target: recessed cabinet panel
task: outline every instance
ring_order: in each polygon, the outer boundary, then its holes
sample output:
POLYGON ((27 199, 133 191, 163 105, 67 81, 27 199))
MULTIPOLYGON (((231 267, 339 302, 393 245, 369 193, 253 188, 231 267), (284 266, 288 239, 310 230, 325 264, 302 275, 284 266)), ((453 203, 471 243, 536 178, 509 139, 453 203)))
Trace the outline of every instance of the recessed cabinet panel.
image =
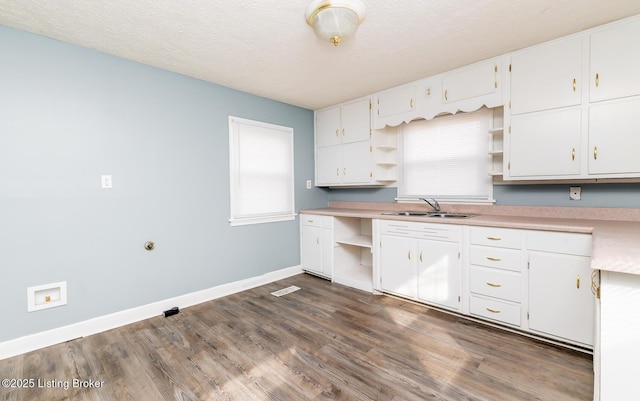
POLYGON ((342 175, 342 183, 347 184, 368 183, 371 179, 372 170, 371 169, 371 148, 370 141, 365 141, 361 142, 344 144, 342 146, 342 171, 340 172, 342 175))
POLYGON ((340 184, 342 179, 341 147, 341 145, 335 145, 333 146, 329 146, 316 149, 316 185, 325 185, 340 184))
POLYGON ((531 252, 529 263, 529 312, 530 316, 529 325, 530 329, 589 345, 593 345, 594 317, 595 298, 591 291, 591 266, 589 257, 546 253, 531 252))
POLYGON ((441 306, 449 309, 460 310, 460 280, 459 243, 455 242, 432 241, 428 240, 418 240, 418 298, 427 302, 441 306))
POLYGON ((578 35, 527 49, 512 55, 511 70, 511 115, 577 105, 581 104, 582 66, 582 36, 578 35))
POLYGON ((588 170, 590 175, 605 174, 622 174, 637 175, 640 171, 640 97, 634 97, 591 105, 589 109, 589 135, 588 170))
POLYGON ((416 99, 417 85, 408 85, 383 92, 378 95, 376 116, 379 118, 383 118, 410 112, 414 110, 416 103, 416 99))
POLYGON ((562 176, 580 175, 581 111, 578 107, 521 115, 511 117, 509 168, 509 177, 562 176))
POLYGON ((369 140, 370 138, 370 103, 369 98, 346 104, 342 106, 342 128, 341 132, 342 138, 342 143, 348 143, 369 140))
POLYGON ((380 286, 382 290, 411 298, 416 298, 417 294, 417 253, 416 240, 411 238, 406 238, 387 235, 381 235, 380 274, 381 277, 380 286))
POLYGON ((316 146, 320 147, 341 144, 341 111, 339 107, 335 107, 316 112, 316 146))
POLYGON ((499 60, 474 65, 473 66, 457 70, 452 73, 445 73, 442 78, 442 103, 451 103, 486 95, 492 94, 498 91, 498 66, 499 60))
POLYGON ((640 94, 640 35, 640 20, 635 19, 596 31, 590 35, 590 98, 591 102, 636 95, 640 94))

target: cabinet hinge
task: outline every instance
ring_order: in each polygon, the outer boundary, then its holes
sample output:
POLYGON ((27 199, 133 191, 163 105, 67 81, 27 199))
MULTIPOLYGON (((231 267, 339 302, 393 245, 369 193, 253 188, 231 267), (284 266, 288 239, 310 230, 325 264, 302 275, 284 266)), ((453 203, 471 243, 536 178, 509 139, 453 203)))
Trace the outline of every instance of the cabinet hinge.
POLYGON ((509 126, 508 131, 509 134, 511 134, 511 126, 509 126))
POLYGON ((458 253, 458 259, 462 258, 461 257, 461 253, 459 251, 458 253))
POLYGON ((370 173, 370 178, 374 177, 373 176, 373 174, 371 171, 370 173))
POLYGON ((527 320, 530 320, 529 313, 528 311, 527 314, 527 320))
POLYGON ((370 139, 372 136, 372 129, 370 129, 370 139))
POLYGON ((596 298, 599 299, 600 299, 601 292, 600 292, 601 290, 599 286, 596 290, 596 298))
POLYGON ((460 304, 461 300, 461 298, 459 295, 458 297, 458 301, 460 304))
POLYGON ((370 154, 372 151, 372 147, 370 144, 370 154))
POLYGON ((509 161, 508 166, 508 170, 510 170, 510 166, 511 166, 509 161))
POLYGON ((510 100, 508 104, 509 108, 510 110, 511 108, 511 102, 510 100))
POLYGON ((527 269, 530 269, 530 263, 528 260, 527 265, 527 269))
POLYGON ((370 111, 372 108, 372 103, 370 99, 369 101, 369 107, 370 111))

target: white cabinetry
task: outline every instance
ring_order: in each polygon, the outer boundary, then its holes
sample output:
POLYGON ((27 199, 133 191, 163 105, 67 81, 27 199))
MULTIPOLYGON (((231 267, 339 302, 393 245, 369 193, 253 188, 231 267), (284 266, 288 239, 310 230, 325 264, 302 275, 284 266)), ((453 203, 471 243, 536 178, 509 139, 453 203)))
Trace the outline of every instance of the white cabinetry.
POLYGON ((633 400, 640 399, 640 388, 638 384, 638 371, 640 371, 640 339, 638 322, 640 322, 640 275, 602 271, 601 275, 600 320, 600 340, 595 351, 594 360, 596 375, 596 400, 608 401, 613 400, 633 400))
POLYGON ((372 178, 371 153, 372 155, 370 121, 370 100, 366 98, 328 109, 321 110, 316 112, 316 185, 321 186, 369 184, 372 178))
POLYGON ((502 105, 501 86, 501 58, 496 58, 491 60, 485 61, 461 68, 442 74, 442 98, 443 110, 454 114, 458 111, 462 111, 469 112, 478 110, 483 104, 490 108, 502 105))
POLYGON ((373 263, 372 248, 372 220, 364 218, 344 217, 334 217, 334 235, 336 246, 334 249, 334 260, 333 281, 342 284, 365 291, 371 292, 373 289, 373 276, 372 267, 373 263))
POLYGON ((381 92, 375 95, 374 128, 383 128, 386 126, 395 126, 399 125, 403 122, 408 122, 418 117, 417 113, 415 113, 416 109, 418 90, 418 83, 412 83, 410 84, 398 87, 381 92))
POLYGON ((529 252, 529 329, 588 346, 593 346, 595 298, 591 291, 591 267, 590 263, 591 247, 591 235, 583 234, 540 232, 529 232, 527 241, 529 252))
POLYGON ((378 221, 380 234, 378 246, 379 256, 378 278, 376 289, 453 310, 460 311, 461 273, 461 264, 460 260, 462 227, 453 225, 392 221, 378 221))
POLYGON ((640 20, 634 19, 594 31, 590 36, 590 87, 589 98, 591 102, 589 109, 589 127, 588 174, 597 177, 607 176, 620 177, 630 176, 637 177, 640 173, 640 160, 636 150, 640 148, 640 58, 640 20))
POLYGON ((504 180, 592 179, 615 178, 634 178, 640 176, 640 161, 633 151, 640 146, 640 118, 638 112, 640 103, 640 17, 635 17, 516 52, 511 55, 510 98, 506 121, 509 134, 505 136, 505 160, 507 167, 504 180))
POLYGON ((582 129, 582 110, 580 106, 582 94, 583 37, 578 35, 520 51, 512 55, 511 60, 510 86, 511 96, 509 112, 509 149, 507 178, 515 179, 567 177, 580 175, 581 170, 580 162, 582 129))
POLYGON ((300 214, 300 222, 301 264, 304 270, 317 275, 327 278, 331 278, 332 274, 333 246, 333 217, 307 214, 300 214))
POLYGON ((469 284, 469 314, 512 326, 521 327, 523 311, 522 303, 524 299, 523 257, 522 253, 523 239, 523 232, 519 230, 483 227, 469 227, 469 266, 468 270, 469 284))

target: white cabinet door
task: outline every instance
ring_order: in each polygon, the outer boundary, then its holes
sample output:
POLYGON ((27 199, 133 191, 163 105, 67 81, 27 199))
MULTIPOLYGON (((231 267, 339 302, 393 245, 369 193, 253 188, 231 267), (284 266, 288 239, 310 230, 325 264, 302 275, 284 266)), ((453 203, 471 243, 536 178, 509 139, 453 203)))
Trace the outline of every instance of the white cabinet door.
POLYGON ((350 143, 342 145, 342 182, 346 184, 369 183, 371 179, 372 172, 371 165, 371 148, 370 141, 364 141, 362 142, 350 143))
POLYGON ((640 95, 640 20, 636 19, 598 30, 590 35, 590 91, 589 96, 591 102, 636 95, 640 95))
POLYGON ((485 96, 493 94, 498 91, 498 67, 501 59, 497 59, 491 61, 477 64, 448 73, 443 74, 442 79, 442 102, 446 104, 458 102, 477 97, 485 96))
POLYGON ((340 184, 342 180, 341 145, 333 145, 335 146, 320 147, 316 148, 316 185, 320 186, 327 185, 340 184))
POLYGON ((509 177, 560 176, 578 175, 580 171, 581 108, 567 108, 563 109, 515 116, 511 118, 510 144, 508 158, 509 164, 508 171, 509 177))
POLYGON ((380 258, 380 273, 381 281, 380 286, 382 290, 416 299, 417 293, 417 240, 413 239, 386 235, 381 235, 380 258))
POLYGON ((511 70, 511 115, 575 105, 579 105, 581 101, 582 65, 582 36, 574 36, 527 49, 512 55, 511 70))
POLYGON ((327 109, 316 112, 316 146, 320 147, 339 144, 341 141, 341 110, 339 106, 327 109))
POLYGON ((450 242, 427 240, 418 240, 418 298, 427 302, 458 311, 460 308, 460 294, 461 272, 459 256, 459 244, 450 242))
POLYGON ((408 122, 413 118, 412 114, 416 107, 417 91, 417 84, 411 84, 382 92, 377 95, 376 105, 376 112, 374 116, 376 123, 373 125, 377 128, 382 128, 386 125, 393 126, 399 125, 404 121, 408 122))
POLYGON ((591 291, 591 268, 590 257, 537 252, 531 252, 529 258, 529 329, 588 345, 593 345, 595 299, 591 291))
POLYGON ((594 104, 589 107, 589 138, 588 171, 590 175, 601 174, 626 174, 637 175, 640 171, 640 157, 638 153, 640 149, 640 97, 629 98, 594 104))
POLYGON ((370 102, 369 97, 358 101, 346 104, 342 106, 342 128, 341 132, 342 136, 342 144, 347 143, 363 141, 370 139, 370 102))
POLYGON ((324 274, 323 263, 323 229, 318 227, 303 225, 301 227, 301 264, 304 269, 319 273, 324 274))

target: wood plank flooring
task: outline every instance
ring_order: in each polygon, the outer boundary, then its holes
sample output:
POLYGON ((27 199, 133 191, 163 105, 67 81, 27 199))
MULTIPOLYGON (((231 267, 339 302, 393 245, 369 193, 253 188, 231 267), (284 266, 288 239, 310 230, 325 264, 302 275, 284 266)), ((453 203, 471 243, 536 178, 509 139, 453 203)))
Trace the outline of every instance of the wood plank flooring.
POLYGON ((0 388, 0 401, 33 400, 151 401, 174 400, 374 400, 585 401, 593 399, 592 357, 479 324, 391 297, 371 295, 304 274, 182 310, 180 314, 166 318, 161 316, 113 330, 0 361, 0 379, 35 379, 35 386, 30 388, 0 388), (100 388, 74 388, 74 379, 102 383, 100 388), (292 285, 302 289, 278 298, 269 293, 292 285))

